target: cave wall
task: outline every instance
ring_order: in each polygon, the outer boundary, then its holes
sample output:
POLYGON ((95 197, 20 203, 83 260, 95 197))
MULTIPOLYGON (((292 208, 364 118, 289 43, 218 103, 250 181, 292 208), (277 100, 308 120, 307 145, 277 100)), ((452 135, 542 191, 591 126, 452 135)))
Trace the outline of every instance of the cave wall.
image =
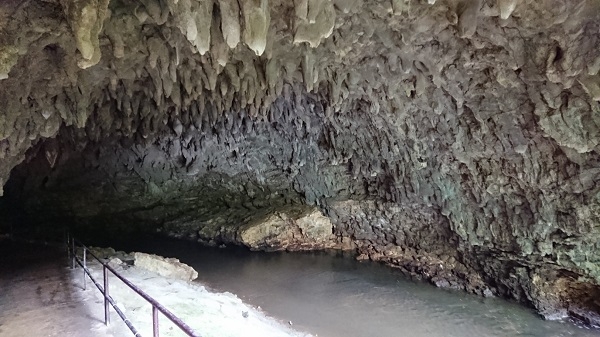
POLYGON ((0 186, 5 186, 3 222, 51 227, 67 222, 79 228, 149 229, 210 244, 243 243, 258 249, 352 248, 362 257, 382 261, 439 285, 482 294, 508 296, 533 305, 548 317, 574 316, 597 323, 600 275, 599 174, 598 154, 600 113, 600 1, 522 0, 267 1, 109 0, 39 1, 0 4, 0 186), (266 223, 261 240, 247 238, 253 225, 266 223), (322 226, 309 229, 306 218, 322 226))

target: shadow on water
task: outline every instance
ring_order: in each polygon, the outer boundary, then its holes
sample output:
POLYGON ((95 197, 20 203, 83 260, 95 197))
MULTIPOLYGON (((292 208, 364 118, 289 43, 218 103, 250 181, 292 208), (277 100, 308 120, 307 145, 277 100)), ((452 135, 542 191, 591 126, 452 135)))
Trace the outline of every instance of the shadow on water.
POLYGON ((359 262, 342 253, 327 252, 294 253, 280 252, 270 253, 254 252, 238 247, 224 249, 204 247, 192 242, 152 237, 145 237, 137 241, 118 244, 111 243, 115 248, 128 251, 140 251, 178 258, 199 271, 198 281, 215 290, 235 293, 248 303, 260 307, 270 315, 285 321, 291 320, 296 328, 327 337, 358 336, 464 337, 495 336, 561 337, 565 336, 600 337, 600 331, 576 326, 568 322, 552 322, 543 320, 531 310, 505 300, 483 298, 459 292, 439 289, 430 285, 408 280, 398 271, 373 262, 359 262))

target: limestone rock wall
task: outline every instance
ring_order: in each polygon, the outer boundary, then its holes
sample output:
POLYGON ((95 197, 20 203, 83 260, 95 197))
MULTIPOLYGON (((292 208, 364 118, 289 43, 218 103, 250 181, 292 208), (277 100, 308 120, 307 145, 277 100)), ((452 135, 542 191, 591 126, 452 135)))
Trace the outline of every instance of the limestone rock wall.
MULTIPOLYGON (((600 212, 598 146, 600 142, 600 2, 591 0, 437 0, 310 0, 286 1, 96 0, 66 1, 40 0, 0 4, 0 186, 5 186, 3 222, 41 224, 49 228, 65 221, 81 227, 150 228, 175 236, 216 244, 244 241, 245 226, 260 224, 287 209, 316 209, 332 223, 332 234, 320 246, 356 248, 361 257, 383 261, 441 286, 512 297, 535 306, 549 318, 569 314, 593 322, 600 286, 600 212)), ((302 229, 295 219, 279 235, 289 238, 302 229)), ((263 248, 276 249, 284 240, 251 240, 263 248)))

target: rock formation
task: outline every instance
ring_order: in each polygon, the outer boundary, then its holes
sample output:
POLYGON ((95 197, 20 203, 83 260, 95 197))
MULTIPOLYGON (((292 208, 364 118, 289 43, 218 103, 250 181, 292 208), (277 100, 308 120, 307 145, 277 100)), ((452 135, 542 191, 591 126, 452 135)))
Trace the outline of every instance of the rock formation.
POLYGON ((166 258, 156 255, 137 252, 134 252, 134 264, 138 267, 165 277, 179 279, 189 282, 195 280, 198 276, 198 272, 193 268, 185 264, 174 258, 166 258))
POLYGON ((38 230, 57 228, 67 223, 78 228, 105 228, 109 231, 143 229, 213 244, 240 243, 259 249, 353 248, 363 257, 381 261, 439 285, 483 294, 510 297, 537 308, 546 318, 570 315, 593 324, 600 324, 600 214, 600 3, 596 0, 242 0, 11 0, 0 4, 0 183, 6 195, 0 202, 0 226, 33 226, 38 230))

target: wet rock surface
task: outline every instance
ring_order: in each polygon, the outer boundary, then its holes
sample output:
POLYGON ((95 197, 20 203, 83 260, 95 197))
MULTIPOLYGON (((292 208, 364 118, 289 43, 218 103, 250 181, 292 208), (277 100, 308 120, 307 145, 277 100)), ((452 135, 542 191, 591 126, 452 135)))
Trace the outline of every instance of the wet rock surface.
POLYGON ((216 245, 236 243, 259 249, 353 248, 364 258, 380 260, 440 286, 514 298, 535 307, 548 318, 571 315, 598 325, 600 285, 599 117, 600 77, 600 4, 596 1, 485 1, 441 0, 273 1, 103 0, 59 1, 4 2, 0 7, 0 182, 6 196, 0 201, 1 225, 18 229, 26 224, 39 231, 68 224, 82 231, 95 227, 120 232, 148 230, 216 245))

